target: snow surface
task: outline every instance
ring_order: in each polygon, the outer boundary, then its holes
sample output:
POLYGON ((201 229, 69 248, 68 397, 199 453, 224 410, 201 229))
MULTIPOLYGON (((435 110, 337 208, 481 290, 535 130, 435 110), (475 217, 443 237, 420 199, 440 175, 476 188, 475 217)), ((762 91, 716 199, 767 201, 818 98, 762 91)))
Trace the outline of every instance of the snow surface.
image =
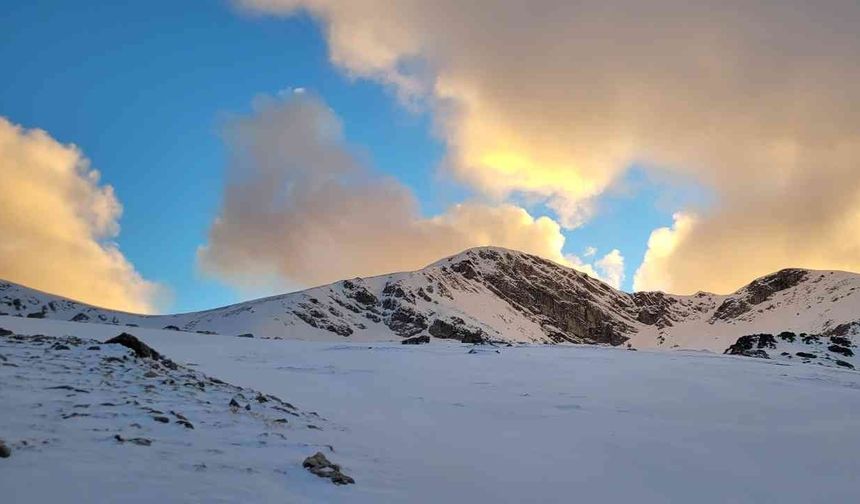
MULTIPOLYGON (((198 438, 172 424, 152 431, 166 439, 147 448, 103 441, 114 433, 85 433, 78 424, 47 414, 69 406, 69 400, 41 388, 53 376, 35 367, 0 367, 0 437, 12 444, 38 434, 55 440, 37 450, 16 450, 10 459, 0 459, 0 490, 14 502, 443 502, 759 502, 764 503, 857 502, 860 465, 860 373, 797 363, 791 364, 689 351, 637 351, 583 345, 491 347, 451 343, 416 346, 382 343, 264 340, 134 328, 129 330, 174 361, 235 385, 273 394, 306 411, 316 411, 327 420, 322 430, 295 429, 286 433, 287 444, 261 448, 252 447, 268 427, 240 424, 198 438), (301 470, 299 456, 324 443, 335 447, 331 457, 358 483, 338 488, 301 470), (210 460, 205 452, 227 441, 229 451, 210 460), (193 469, 199 461, 207 464, 205 472, 193 469), (11 385, 14 373, 25 376, 11 385)), ((0 326, 24 334, 74 335, 103 340, 129 328, 0 316, 0 326)), ((99 428, 124 429, 130 417, 103 418, 99 428)), ((71 373, 75 380, 87 380, 85 366, 55 372, 71 373)))

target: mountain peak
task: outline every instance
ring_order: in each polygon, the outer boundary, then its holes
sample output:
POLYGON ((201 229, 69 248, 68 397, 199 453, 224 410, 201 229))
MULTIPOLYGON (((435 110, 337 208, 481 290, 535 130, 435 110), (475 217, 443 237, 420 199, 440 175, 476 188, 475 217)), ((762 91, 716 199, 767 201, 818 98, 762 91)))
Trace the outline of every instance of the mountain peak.
POLYGON ((202 312, 157 316, 142 316, 97 308, 0 281, 0 313, 28 317, 230 334, 253 334, 257 337, 380 340, 420 336, 472 342, 491 341, 550 343, 595 343, 617 345, 627 342, 636 347, 690 347, 723 351, 741 335, 787 331, 814 334, 852 334, 860 324, 860 274, 787 268, 759 278, 730 295, 703 293, 692 296, 679 296, 658 292, 623 293, 583 273, 537 256, 504 247, 472 247, 416 271, 347 280, 302 291, 256 300, 202 312))

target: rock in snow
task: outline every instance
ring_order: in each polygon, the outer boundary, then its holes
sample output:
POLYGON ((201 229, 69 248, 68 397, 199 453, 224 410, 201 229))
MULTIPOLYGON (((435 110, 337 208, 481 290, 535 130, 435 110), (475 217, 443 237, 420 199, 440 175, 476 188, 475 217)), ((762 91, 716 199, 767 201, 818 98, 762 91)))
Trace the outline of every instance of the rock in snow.
POLYGON ((323 453, 318 452, 313 455, 306 458, 303 463, 303 467, 313 474, 323 478, 327 478, 337 485, 354 484, 355 480, 341 472, 341 467, 330 462, 323 453))

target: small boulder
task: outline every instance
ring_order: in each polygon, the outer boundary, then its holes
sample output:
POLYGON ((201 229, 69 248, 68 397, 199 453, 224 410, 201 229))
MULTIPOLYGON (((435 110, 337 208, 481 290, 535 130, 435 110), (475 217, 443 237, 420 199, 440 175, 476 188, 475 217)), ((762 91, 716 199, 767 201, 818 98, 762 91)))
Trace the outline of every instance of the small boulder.
POLYGON ((5 444, 3 440, 0 440, 0 458, 9 458, 11 455, 11 449, 5 444))
POLYGON ((255 336, 251 333, 245 333, 237 335, 237 337, 242 338, 254 338, 255 336))
POLYGON ((354 484, 355 480, 341 472, 341 467, 337 464, 335 464, 328 460, 323 453, 319 452, 306 458, 303 463, 303 467, 316 476, 330 479, 334 484, 339 485, 354 484))
POLYGON ((161 360, 162 356, 155 350, 144 343, 136 337, 128 333, 123 333, 106 341, 105 344, 119 344, 132 350, 137 357, 146 358, 150 358, 156 360, 161 360))

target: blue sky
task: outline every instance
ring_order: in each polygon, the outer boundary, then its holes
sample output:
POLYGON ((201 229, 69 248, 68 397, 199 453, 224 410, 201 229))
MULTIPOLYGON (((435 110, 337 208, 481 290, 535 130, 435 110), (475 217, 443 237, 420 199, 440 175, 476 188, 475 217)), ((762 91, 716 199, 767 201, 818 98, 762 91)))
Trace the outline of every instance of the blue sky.
MULTIPOLYGON (((317 93, 343 121, 347 141, 362 150, 376 169, 398 179, 416 193, 425 215, 432 215, 471 194, 467 188, 439 180, 435 172, 445 153, 443 145, 433 135, 430 114, 401 107, 393 93, 378 83, 350 78, 328 61, 326 42, 315 21, 306 16, 267 18, 239 14, 225 2, 92 2, 83 7, 76 2, 36 0, 5 5, 0 20, 0 59, 10 74, 0 81, 0 115, 27 128, 42 128, 60 142, 76 144, 102 174, 102 181, 113 186, 124 209, 118 241, 122 251, 144 277, 167 285, 172 293, 171 311, 195 310, 238 301, 241 294, 229 286, 200 274, 195 263, 196 253, 218 211, 226 161, 220 129, 230 115, 247 113, 255 96, 301 86, 317 93)), ((566 232, 565 252, 581 254, 586 247, 595 247, 604 253, 616 247, 627 257, 624 287, 630 289, 633 273, 644 255, 651 230, 672 224, 672 214, 680 205, 666 198, 668 186, 650 179, 643 169, 632 169, 625 178, 624 190, 610 190, 597 202, 598 214, 581 228, 566 232)))

